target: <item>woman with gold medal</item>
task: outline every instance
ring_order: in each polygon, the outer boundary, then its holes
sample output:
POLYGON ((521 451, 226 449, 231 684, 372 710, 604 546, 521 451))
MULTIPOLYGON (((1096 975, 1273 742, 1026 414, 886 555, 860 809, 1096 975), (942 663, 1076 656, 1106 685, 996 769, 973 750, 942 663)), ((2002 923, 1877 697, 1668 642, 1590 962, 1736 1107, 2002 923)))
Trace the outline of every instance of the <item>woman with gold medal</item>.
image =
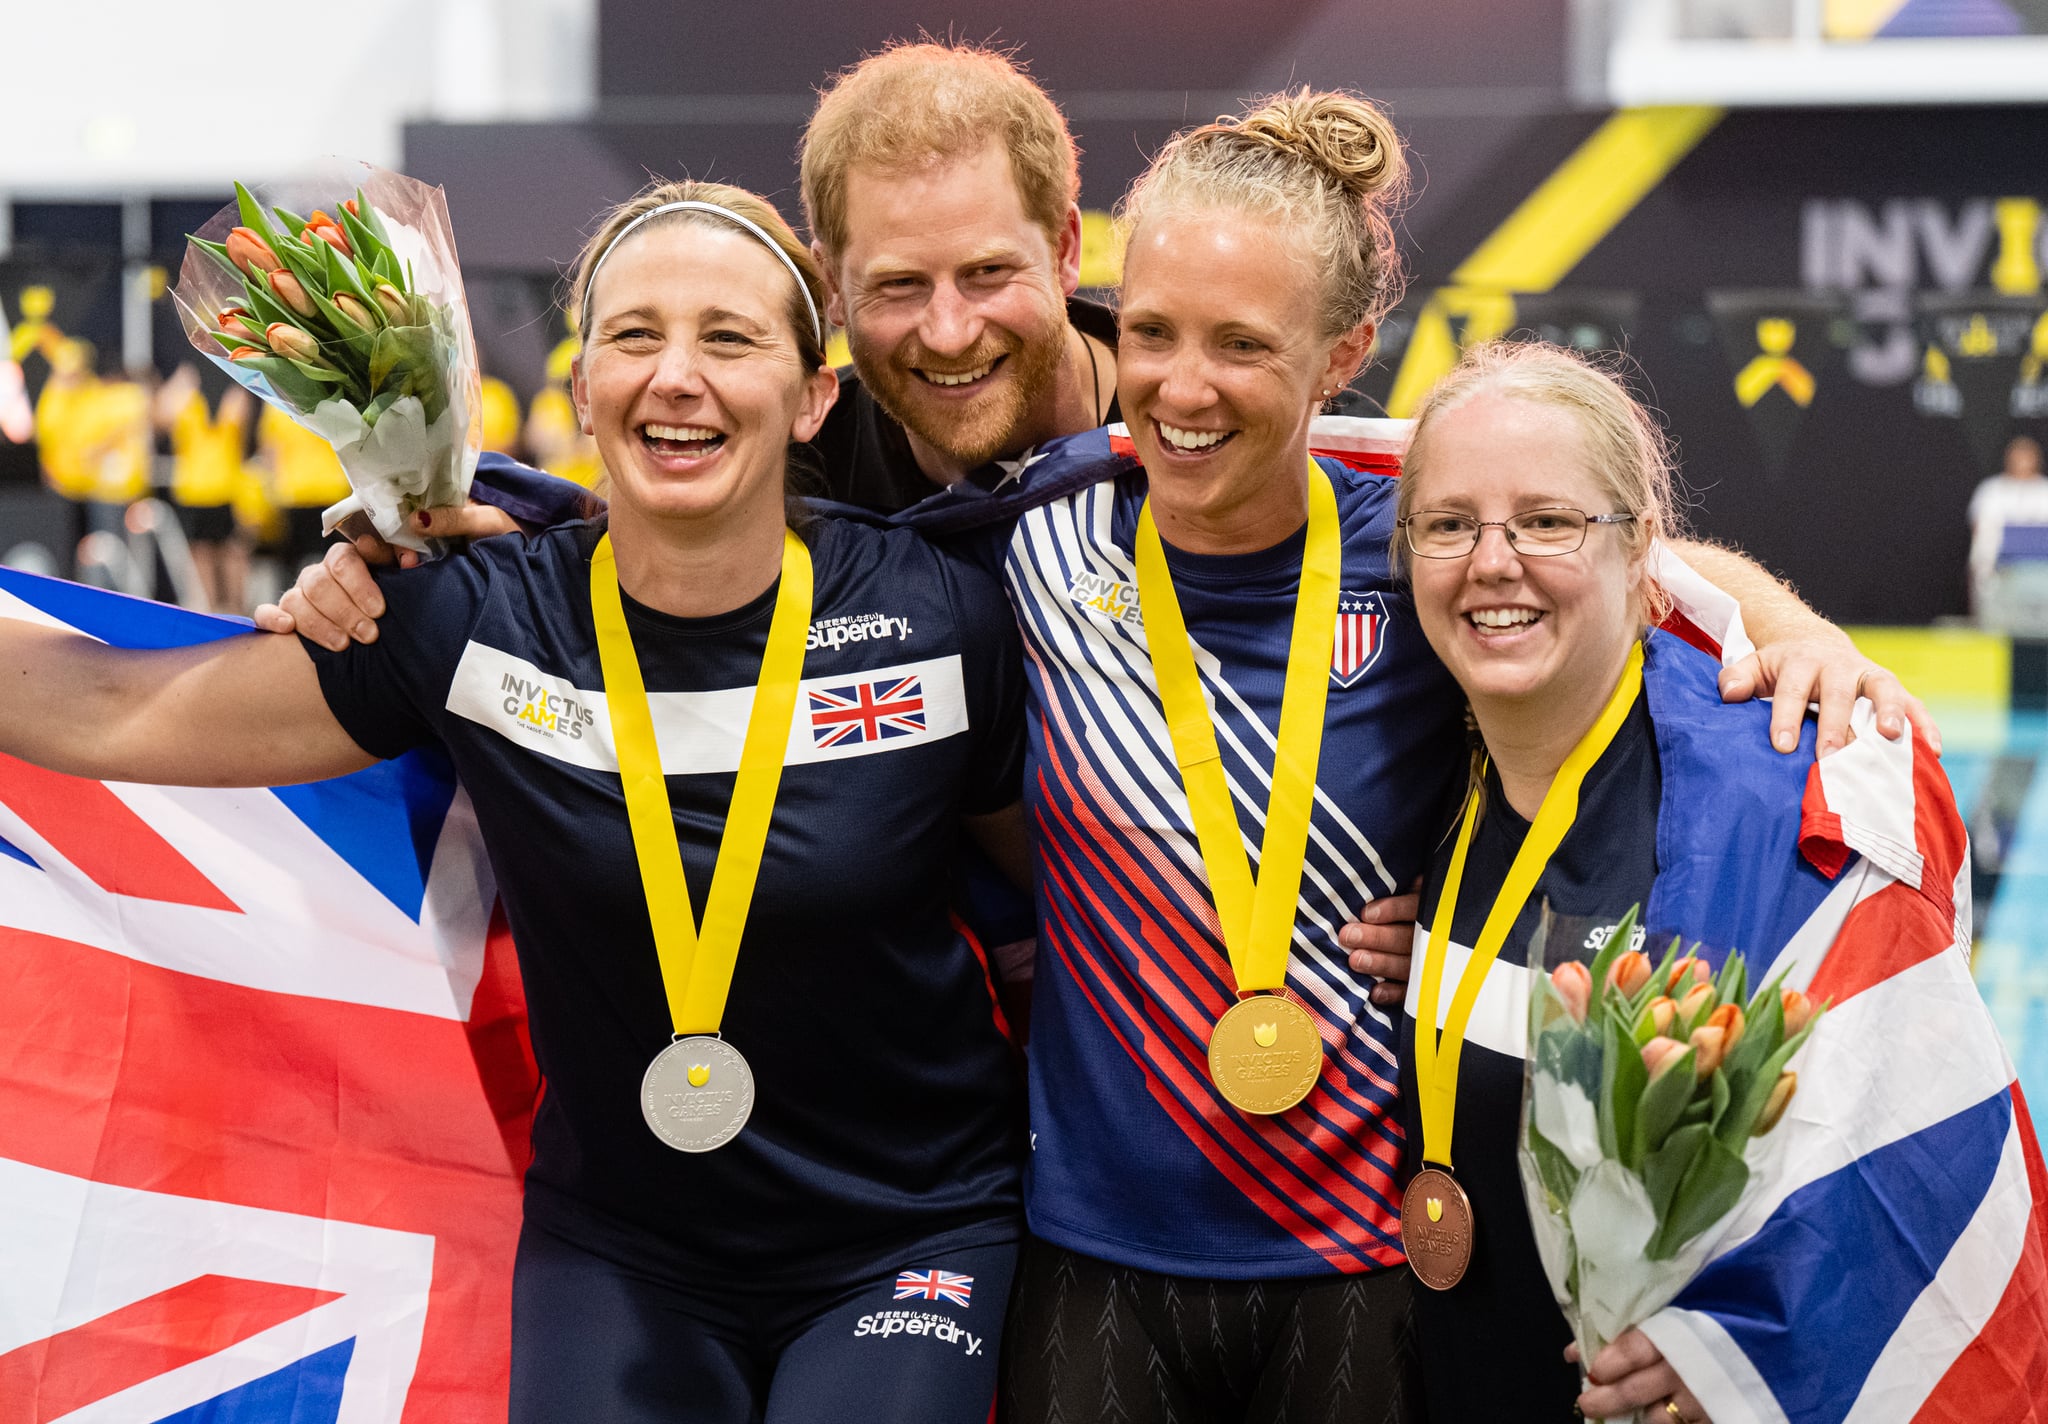
POLYGON ((421 744, 445 748, 473 805, 520 954, 536 1057, 544 1074, 513 1294, 511 1418, 517 1421, 920 1421, 983 1424, 1020 1230, 1016 1060, 978 952, 948 921, 949 871, 963 824, 1000 852, 1014 848, 1023 702, 1014 622, 993 581, 945 562, 911 533, 786 517, 783 477, 791 445, 812 435, 834 399, 816 264, 767 202, 721 184, 659 186, 610 214, 579 263, 576 404, 611 477, 608 517, 497 540, 382 579, 390 611, 375 642, 335 654, 283 636, 230 637, 196 648, 132 654, 17 622, 0 622, 0 725, 6 751, 73 774, 148 782, 262 786, 341 775, 421 744), (815 640, 814 627, 883 628, 889 637, 815 640))

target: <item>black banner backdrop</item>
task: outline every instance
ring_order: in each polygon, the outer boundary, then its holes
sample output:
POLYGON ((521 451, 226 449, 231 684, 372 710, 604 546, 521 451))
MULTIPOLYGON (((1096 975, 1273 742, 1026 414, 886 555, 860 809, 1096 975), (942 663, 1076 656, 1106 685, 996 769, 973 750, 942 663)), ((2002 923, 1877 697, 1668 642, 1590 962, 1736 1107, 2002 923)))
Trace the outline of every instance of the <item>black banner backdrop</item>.
MULTIPOLYGON (((1516 296, 1511 334, 1557 338, 1564 324, 1548 316, 1582 299, 1613 315, 1599 346, 1625 349, 1679 442, 1697 532, 1740 546, 1787 576, 1827 614, 1848 622, 1917 623, 1965 611, 1966 502, 2014 434, 2048 439, 2048 174, 2036 156, 2048 148, 2048 108, 1730 112, 1546 294, 1516 296)), ((1369 402, 1388 399, 1415 315, 1589 131, 1584 120, 1529 124, 1453 210, 1430 218, 1411 294, 1384 334, 1377 363, 1357 384, 1369 402)))

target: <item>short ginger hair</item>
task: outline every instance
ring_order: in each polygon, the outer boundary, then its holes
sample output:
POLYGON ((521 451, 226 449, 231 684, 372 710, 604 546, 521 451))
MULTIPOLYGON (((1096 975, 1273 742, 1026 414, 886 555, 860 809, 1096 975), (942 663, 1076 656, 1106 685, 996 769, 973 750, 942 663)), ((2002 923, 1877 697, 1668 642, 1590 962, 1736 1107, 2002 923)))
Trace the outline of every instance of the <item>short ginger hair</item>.
POLYGON ((889 46, 839 74, 824 89, 802 141, 800 157, 801 198, 809 229, 831 259, 846 250, 846 176, 857 165, 906 171, 974 153, 993 141, 1007 151, 1024 211, 1056 248, 1079 190, 1078 151, 1061 112, 1046 93, 1007 55, 984 46, 928 40, 889 46))

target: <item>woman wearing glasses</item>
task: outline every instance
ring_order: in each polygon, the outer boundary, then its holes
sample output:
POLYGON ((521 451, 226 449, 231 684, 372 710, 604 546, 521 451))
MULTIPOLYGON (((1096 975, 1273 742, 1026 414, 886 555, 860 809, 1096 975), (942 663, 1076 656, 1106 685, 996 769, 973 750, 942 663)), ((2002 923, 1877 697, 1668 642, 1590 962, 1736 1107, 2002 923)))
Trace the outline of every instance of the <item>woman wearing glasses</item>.
MULTIPOLYGON (((1725 1418, 1837 1419, 1873 1369, 1850 1358, 1874 1327, 1936 1341, 1938 1308, 1900 1324, 1929 1262, 1899 1260, 1897 1242, 1948 1240, 1984 1199, 1947 1185, 1983 1163, 2039 1157, 2021 1113, 1974 1110, 2018 1092, 1967 970, 1967 905, 1958 919, 1953 885, 1966 852, 1959 817, 1927 745, 1866 736, 1817 765, 1766 750, 1761 707, 1720 703, 1713 661, 1654 627, 1667 603, 1652 577, 1651 542, 1671 530, 1671 463, 1662 431, 1616 379, 1559 347, 1494 345, 1475 349, 1425 402, 1404 467, 1396 542, 1424 633, 1467 697, 1478 735, 1467 818, 1435 853, 1420 920, 1431 933, 1412 976, 1401 1036, 1401 1114, 1407 1145, 1406 1214, 1430 1209, 1464 1229, 1414 1248, 1419 1346, 1433 1421, 1603 1418, 1647 1407, 1652 1424, 1725 1418), (1678 933, 1717 966, 1730 948, 1837 1003, 1798 1063, 1826 1095, 1779 1127, 1780 1178, 1765 1177, 1751 1234, 1709 1264, 1676 1303, 1601 1353, 1585 1393, 1531 1232, 1517 1166, 1532 940, 1547 906, 1548 960, 1565 944, 1589 961, 1623 913, 1642 904, 1653 954, 1678 933), (1887 1084, 1856 1036, 1897 992, 1912 996, 1904 1018, 1930 1035, 1916 1082, 1887 1084), (1863 1125, 1883 1122, 1908 1160, 1877 1166, 1863 1125), (1954 1133, 1936 1150, 1911 1132, 1916 1113, 1954 1133), (1817 1253, 1828 1263, 1816 1280, 1801 1265, 1817 1253), (1835 1153, 1840 1171, 1810 1166, 1835 1153)), ((1878 1418, 1911 1418, 1927 1394, 1894 1368, 1878 1418)), ((2030 1418, 2018 1368, 1983 1387, 2016 1389, 2013 1413, 1988 1403, 1982 1417, 2030 1418)), ((2039 1231, 2022 1215, 1999 1249, 2039 1231)), ((1942 1309, 1955 1284, 1927 1286, 1942 1309)))

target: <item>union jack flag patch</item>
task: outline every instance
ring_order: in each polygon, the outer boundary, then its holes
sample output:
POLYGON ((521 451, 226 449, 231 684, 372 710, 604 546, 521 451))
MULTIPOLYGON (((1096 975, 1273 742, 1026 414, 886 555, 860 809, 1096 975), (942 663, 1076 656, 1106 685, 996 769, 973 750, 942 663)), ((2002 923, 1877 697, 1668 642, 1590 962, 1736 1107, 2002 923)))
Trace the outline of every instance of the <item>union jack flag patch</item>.
POLYGON ((922 677, 914 675, 807 690, 814 746, 824 748, 875 742, 921 734, 928 730, 922 677))
POLYGON ((1338 687, 1349 687, 1365 674, 1378 659, 1385 642, 1386 615, 1380 593, 1361 594, 1342 590, 1334 634, 1332 661, 1332 679, 1338 687))
POLYGON ((972 1276, 933 1269, 921 1271, 902 1270, 897 1278, 894 1298, 899 1300, 917 1298, 932 1301, 945 1300, 964 1308, 969 1307, 973 1281, 972 1276))

